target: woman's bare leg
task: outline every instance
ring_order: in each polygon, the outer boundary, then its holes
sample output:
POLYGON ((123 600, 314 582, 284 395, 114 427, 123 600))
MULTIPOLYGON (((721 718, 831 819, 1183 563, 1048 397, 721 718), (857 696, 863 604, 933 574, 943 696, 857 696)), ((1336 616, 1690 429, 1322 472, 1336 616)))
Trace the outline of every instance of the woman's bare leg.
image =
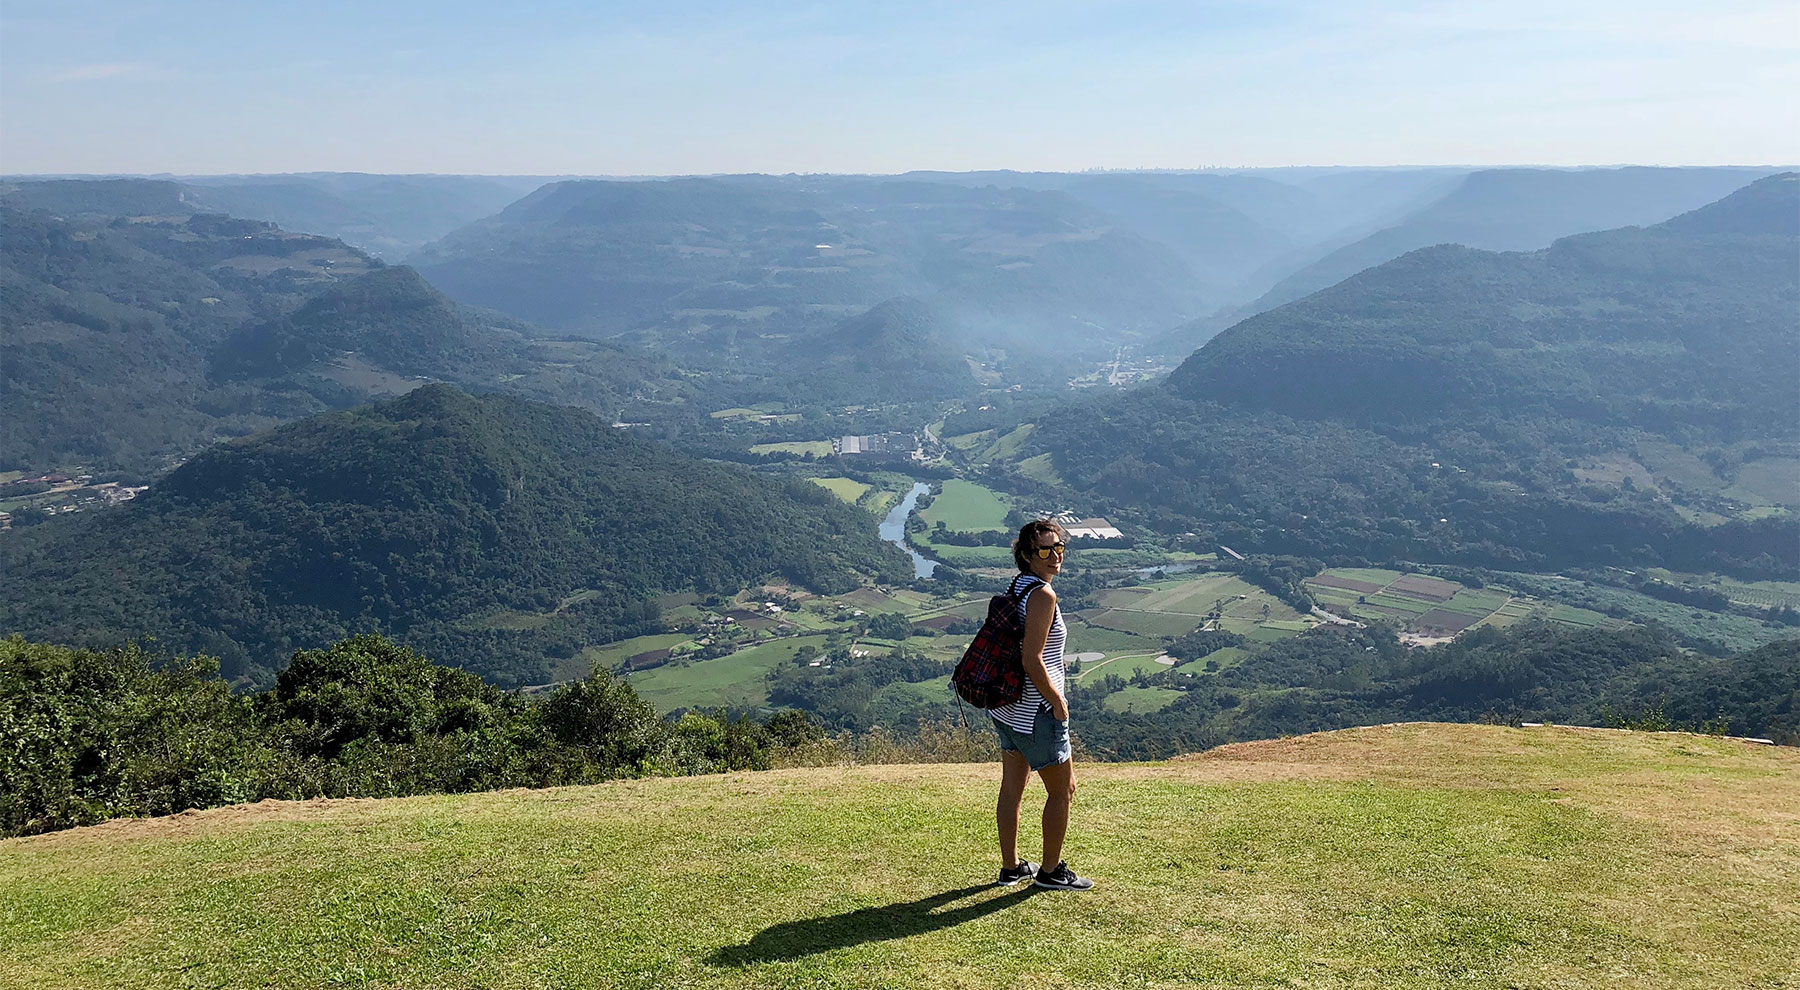
POLYGON ((1043 768, 1038 772, 1048 794, 1043 814, 1043 869, 1050 870, 1063 860, 1061 854, 1076 786, 1072 760, 1043 768))
POLYGON ((1003 774, 996 807, 996 819, 1003 867, 1009 869, 1018 866, 1017 844, 1022 798, 1031 772, 1025 756, 1016 750, 1002 750, 1003 774))

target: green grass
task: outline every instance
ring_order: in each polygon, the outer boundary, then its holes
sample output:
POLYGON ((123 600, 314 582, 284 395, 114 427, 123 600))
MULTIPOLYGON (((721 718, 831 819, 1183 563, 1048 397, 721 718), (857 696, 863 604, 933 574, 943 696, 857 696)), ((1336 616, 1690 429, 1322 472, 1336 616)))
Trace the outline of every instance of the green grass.
POLYGON ((1108 659, 1084 665, 1079 678, 1090 683, 1109 674, 1115 674, 1128 679, 1136 672, 1157 673, 1170 669, 1167 665, 1158 664, 1155 658, 1163 652, 1159 649, 1134 653, 1108 654, 1108 659))
POLYGON ((1180 666, 1204 671, 1209 663, 1216 663, 1219 670, 1229 668, 1252 654, 1248 650, 1238 647, 1225 647, 1194 660, 1180 666))
MULTIPOLYGON (((1147 766, 1083 764, 1067 855, 1098 886, 1080 897, 992 887, 994 764, 825 768, 387 801, 277 802, 0 842, 0 969, 8 985, 53 990, 94 987, 689 988, 1201 987, 1389 988, 1630 987, 1648 990, 1792 986, 1800 925, 1792 894, 1800 885, 1800 762, 1794 753, 1693 736, 1410 724, 1233 747, 1205 758, 1147 766)), ((1037 855, 1036 787, 1027 799, 1022 852, 1037 855)))
POLYGON ((825 488, 844 501, 854 505, 865 495, 872 490, 873 486, 845 477, 810 478, 813 483, 825 488))
POLYGON ((1007 567, 1014 564, 1010 549, 1003 547, 967 547, 942 544, 927 544, 931 555, 959 567, 1007 567))
POLYGON ((1128 686, 1105 697, 1103 705, 1108 711, 1120 713, 1144 713, 1160 711, 1184 696, 1184 692, 1168 688, 1128 686))
POLYGON ((1611 621, 1604 615, 1587 609, 1555 603, 1548 609, 1547 616, 1550 621, 1570 625, 1584 627, 1593 627, 1605 625, 1611 621))
POLYGON ((1069 655, 1085 652, 1100 652, 1110 656, 1125 653, 1140 653, 1160 650, 1164 644, 1160 639, 1143 637, 1124 632, 1089 625, 1066 615, 1067 637, 1065 652, 1069 655))
POLYGON ((671 647, 690 641, 692 637, 684 632, 637 637, 599 646, 589 646, 567 660, 559 661, 553 669, 553 678, 558 681, 579 679, 587 676, 596 669, 611 670, 628 657, 640 653, 671 647))
POLYGON ((1085 620, 1091 624, 1152 638, 1180 636, 1198 627, 1203 621, 1203 616, 1112 609, 1089 617, 1085 620))
POLYGON ((1376 568, 1332 567, 1322 573, 1346 579, 1378 584, 1384 586, 1403 576, 1402 572, 1392 570, 1376 568))
POLYGON ((1392 593, 1383 592, 1366 596, 1366 603, 1416 615, 1420 615, 1436 607, 1436 603, 1392 593))
POLYGON ((1035 424, 1024 424, 1004 435, 999 437, 977 455, 976 460, 985 462, 992 461, 1008 461, 1017 457, 1026 441, 1035 428, 1035 424))
POLYGON ((772 641, 747 648, 721 658, 696 662, 683 666, 665 666, 632 673, 628 680, 639 695, 664 712, 685 708, 706 708, 725 705, 740 706, 761 705, 766 700, 765 673, 778 665, 789 662, 803 644, 822 648, 826 636, 811 635, 772 641))
POLYGON ((1019 461, 1017 467, 1020 474, 1037 481, 1054 486, 1060 486, 1064 484, 1063 480, 1055 470, 1051 455, 1046 453, 1019 461))
POLYGON ((943 484, 943 489, 919 515, 929 530, 941 521, 948 530, 956 532, 1003 531, 1007 529, 1004 520, 1011 506, 1000 494, 981 485, 958 479, 946 479, 943 484))
POLYGON ((967 451, 979 446, 983 446, 992 441, 996 435, 996 431, 989 430, 953 436, 943 437, 943 442, 954 449, 967 451))
POLYGON ((748 450, 754 454, 777 453, 791 453, 799 455, 811 454, 822 457, 830 455, 833 451, 832 443, 828 441, 792 441, 786 442, 763 443, 752 445, 748 450))

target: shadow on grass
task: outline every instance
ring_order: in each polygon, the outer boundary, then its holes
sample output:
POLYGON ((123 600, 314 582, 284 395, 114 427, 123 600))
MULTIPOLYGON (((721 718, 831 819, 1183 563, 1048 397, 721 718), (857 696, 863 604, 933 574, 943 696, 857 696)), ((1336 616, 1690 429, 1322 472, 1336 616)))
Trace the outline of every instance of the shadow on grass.
POLYGON ((743 944, 721 947, 704 960, 712 966, 742 966, 763 962, 782 961, 865 943, 902 938, 950 927, 997 912, 1020 902, 1037 891, 1028 885, 1023 893, 997 896, 949 909, 949 903, 995 888, 989 883, 944 892, 911 902, 866 908, 831 916, 783 923, 767 928, 743 944))

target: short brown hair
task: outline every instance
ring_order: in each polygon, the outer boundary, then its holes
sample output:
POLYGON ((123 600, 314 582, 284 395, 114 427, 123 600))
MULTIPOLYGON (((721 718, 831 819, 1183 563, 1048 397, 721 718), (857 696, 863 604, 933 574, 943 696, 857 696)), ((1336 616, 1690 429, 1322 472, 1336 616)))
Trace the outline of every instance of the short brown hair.
POLYGON ((1055 533, 1065 544, 1068 538, 1066 531, 1061 525, 1051 519, 1043 518, 1026 523, 1020 530, 1013 544, 1013 554, 1016 565, 1021 573, 1028 573, 1030 569, 1026 552, 1036 548, 1038 535, 1045 533, 1055 533))

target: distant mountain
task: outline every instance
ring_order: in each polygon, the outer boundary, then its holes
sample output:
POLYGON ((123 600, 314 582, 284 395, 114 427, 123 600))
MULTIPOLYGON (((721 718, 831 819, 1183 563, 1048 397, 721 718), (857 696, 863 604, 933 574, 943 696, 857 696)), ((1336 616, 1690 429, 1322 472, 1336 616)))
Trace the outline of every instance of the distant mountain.
POLYGON ((1772 170, 1741 168, 1633 168, 1577 170, 1502 169, 1470 173, 1454 190, 1404 220, 1337 249, 1283 279, 1249 307, 1247 313, 1260 312, 1297 299, 1418 248, 1447 243, 1495 251, 1536 250, 1570 234, 1655 223, 1717 199, 1772 170))
POLYGON ((511 363, 523 338, 520 323, 503 317, 484 322, 430 286, 409 267, 387 267, 329 286, 306 300, 298 309, 266 324, 244 326, 220 345, 213 355, 215 372, 225 375, 277 377, 311 368, 341 353, 352 352, 374 365, 407 376, 459 377, 475 366, 511 363))
POLYGON ((676 348, 729 333, 744 347, 766 335, 789 336, 813 332, 894 296, 913 295, 945 310, 972 335, 1092 348, 1146 334, 1200 311, 1194 271, 1171 250, 1063 193, 864 178, 746 176, 642 182, 581 181, 550 184, 492 217, 453 233, 414 258, 422 274, 454 297, 554 327, 600 336, 629 333, 676 348))
POLYGON ((540 681, 548 663, 596 643, 657 628, 651 596, 668 591, 732 592, 771 575, 823 590, 846 590, 860 574, 909 574, 898 551, 878 540, 871 520, 812 484, 775 482, 734 466, 696 461, 633 437, 586 412, 494 395, 475 397, 435 384, 372 406, 320 416, 205 451, 131 504, 118 510, 59 518, 12 537, 0 578, 0 628, 62 642, 102 644, 154 637, 160 649, 207 652, 223 659, 228 676, 265 680, 292 652, 376 628, 506 686, 540 681))
POLYGON ((964 352, 945 316, 917 299, 906 297, 886 301, 825 331, 791 343, 789 365, 801 379, 796 392, 815 402, 909 402, 946 399, 970 394, 979 387, 964 352))
POLYGON ((1497 254, 1449 245, 1423 249, 1292 305, 1249 319, 1216 337, 1172 374, 1167 386, 1185 397, 1304 416, 1368 423, 1412 422, 1502 410, 1512 415, 1546 412, 1614 425, 1749 435, 1795 433, 1793 384, 1800 367, 1794 230, 1800 211, 1800 179, 1791 172, 1755 182, 1719 202, 1656 226, 1573 236, 1535 253, 1497 254))
MULTIPOLYGON (((371 271, 378 263, 332 239, 289 234, 268 224, 210 216, 124 221, 111 216, 71 221, 43 212, 22 212, 0 203, 0 321, 5 327, 0 377, 7 399, 0 453, 3 468, 96 467, 148 471, 218 435, 238 435, 323 408, 323 400, 304 391, 279 393, 214 387, 205 378, 208 353, 239 326, 300 305, 309 292, 371 271)), ((163 183, 118 187, 107 206, 159 209, 169 204, 163 183)))
POLYGON ((1524 568, 1656 563, 1772 574, 1800 573, 1800 533, 1793 514, 1772 508, 1709 530, 1688 520, 1730 517, 1752 504, 1796 506, 1800 494, 1770 479, 1736 490, 1734 477, 1775 479, 1800 466, 1800 424, 1794 419, 1794 381, 1800 381, 1799 177, 1790 172, 1758 181, 1709 206, 1657 225, 1574 236, 1532 253, 1500 254, 1448 246, 1417 251, 1227 330, 1194 354, 1161 386, 1064 410, 1040 421, 1021 457, 1049 452, 1061 478, 1161 527, 1200 530, 1237 548, 1388 559, 1459 560, 1524 568))
POLYGON ((169 216, 215 213, 268 221, 290 230, 332 237, 377 256, 394 260, 468 223, 494 213, 547 181, 541 177, 507 176, 366 175, 351 173, 315 173, 266 176, 198 176, 176 180, 97 178, 0 182, 0 199, 19 209, 41 209, 58 215, 169 216))
POLYGON ((314 173, 289 175, 237 177, 231 176, 188 177, 182 180, 209 206, 234 215, 267 219, 286 228, 331 235, 389 261, 402 259, 417 249, 466 224, 495 213, 549 180, 543 177, 521 176, 386 175, 349 173, 314 173))
POLYGON ((168 182, 36 183, 0 202, 0 320, 6 328, 0 377, 8 400, 0 436, 0 469, 84 467, 147 476, 219 437, 243 435, 283 421, 414 388, 424 376, 581 404, 612 412, 645 381, 663 373, 660 365, 621 346, 596 342, 544 340, 520 321, 457 306, 407 268, 390 268, 337 240, 287 232, 265 222, 192 212, 184 193, 168 182), (60 212, 16 210, 14 202, 47 202, 60 212), (151 214, 114 215, 103 209, 149 209, 151 214))

